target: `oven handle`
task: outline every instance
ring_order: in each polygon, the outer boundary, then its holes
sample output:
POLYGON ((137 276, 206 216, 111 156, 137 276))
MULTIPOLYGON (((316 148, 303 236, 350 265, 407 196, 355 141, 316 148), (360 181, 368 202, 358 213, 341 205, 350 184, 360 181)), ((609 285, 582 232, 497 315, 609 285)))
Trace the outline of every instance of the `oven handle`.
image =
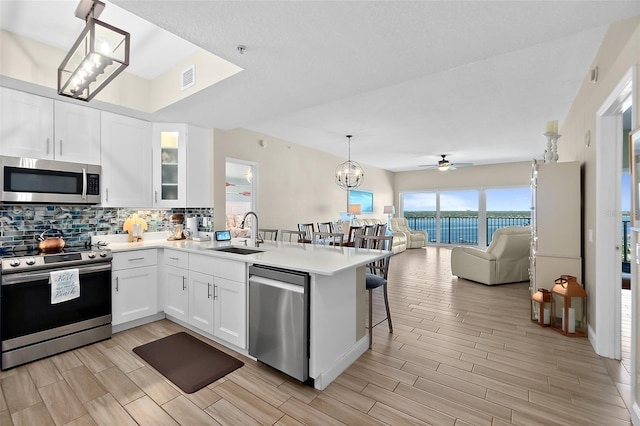
MULTIPOLYGON (((2 277, 2 285, 9 285, 22 283, 43 280, 48 280, 52 271, 66 269, 68 268, 57 268, 46 272, 37 273, 29 272, 4 275, 2 277)), ((97 272, 108 271, 112 270, 111 263, 106 263, 106 264, 78 267, 80 275, 97 272)))

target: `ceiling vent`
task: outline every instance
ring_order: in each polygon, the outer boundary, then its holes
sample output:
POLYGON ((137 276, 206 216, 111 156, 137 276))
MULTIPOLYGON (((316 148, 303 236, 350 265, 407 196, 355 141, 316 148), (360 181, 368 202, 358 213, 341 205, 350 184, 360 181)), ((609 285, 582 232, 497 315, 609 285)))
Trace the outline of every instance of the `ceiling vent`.
POLYGON ((181 85, 181 89, 184 90, 194 85, 195 83, 195 65, 193 65, 186 69, 182 72, 181 85))

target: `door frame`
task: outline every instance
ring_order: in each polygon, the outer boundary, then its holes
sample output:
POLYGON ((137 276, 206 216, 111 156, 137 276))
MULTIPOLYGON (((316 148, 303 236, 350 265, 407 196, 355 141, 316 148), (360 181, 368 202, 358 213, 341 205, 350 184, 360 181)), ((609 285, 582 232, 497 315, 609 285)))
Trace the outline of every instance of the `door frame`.
MULTIPOLYGON (((630 95, 633 103, 636 80, 636 66, 630 68, 613 90, 596 113, 596 206, 618 206, 613 209, 596 209, 596 235, 595 256, 597 260, 595 268, 595 308, 596 312, 595 331, 589 324, 589 339, 598 355, 616 359, 621 359, 621 259, 620 254, 621 226, 620 196, 621 186, 620 178, 622 171, 622 110, 622 105, 630 95)), ((636 106, 632 105, 635 111, 636 106)))

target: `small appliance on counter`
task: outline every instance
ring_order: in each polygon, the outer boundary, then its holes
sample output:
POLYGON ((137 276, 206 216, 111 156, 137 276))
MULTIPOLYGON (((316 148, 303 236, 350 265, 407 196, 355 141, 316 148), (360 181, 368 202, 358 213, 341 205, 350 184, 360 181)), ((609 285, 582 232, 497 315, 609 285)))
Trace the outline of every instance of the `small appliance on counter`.
POLYGON ((196 217, 188 217, 186 220, 186 227, 188 231, 189 231, 192 238, 194 237, 198 237, 199 236, 198 227, 198 218, 196 217))
POLYGON ((184 231, 184 214, 173 214, 171 217, 171 225, 170 230, 168 233, 169 235, 167 239, 168 241, 181 240, 186 238, 184 231))

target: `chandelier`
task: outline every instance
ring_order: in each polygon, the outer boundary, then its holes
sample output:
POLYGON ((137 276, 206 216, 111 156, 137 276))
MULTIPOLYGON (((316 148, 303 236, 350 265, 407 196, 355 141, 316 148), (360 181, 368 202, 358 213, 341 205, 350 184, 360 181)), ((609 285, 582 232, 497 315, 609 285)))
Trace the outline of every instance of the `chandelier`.
POLYGON ((348 141, 348 160, 338 165, 335 171, 335 183, 341 188, 347 191, 358 187, 364 182, 364 172, 362 167, 356 162, 350 160, 350 142, 352 135, 347 135, 348 141))
POLYGON ((130 37, 129 33, 98 20, 97 18, 105 7, 104 1, 96 0, 81 0, 75 12, 76 17, 86 20, 86 26, 58 68, 58 94, 84 101, 89 101, 121 72, 129 65, 129 45, 130 37))

